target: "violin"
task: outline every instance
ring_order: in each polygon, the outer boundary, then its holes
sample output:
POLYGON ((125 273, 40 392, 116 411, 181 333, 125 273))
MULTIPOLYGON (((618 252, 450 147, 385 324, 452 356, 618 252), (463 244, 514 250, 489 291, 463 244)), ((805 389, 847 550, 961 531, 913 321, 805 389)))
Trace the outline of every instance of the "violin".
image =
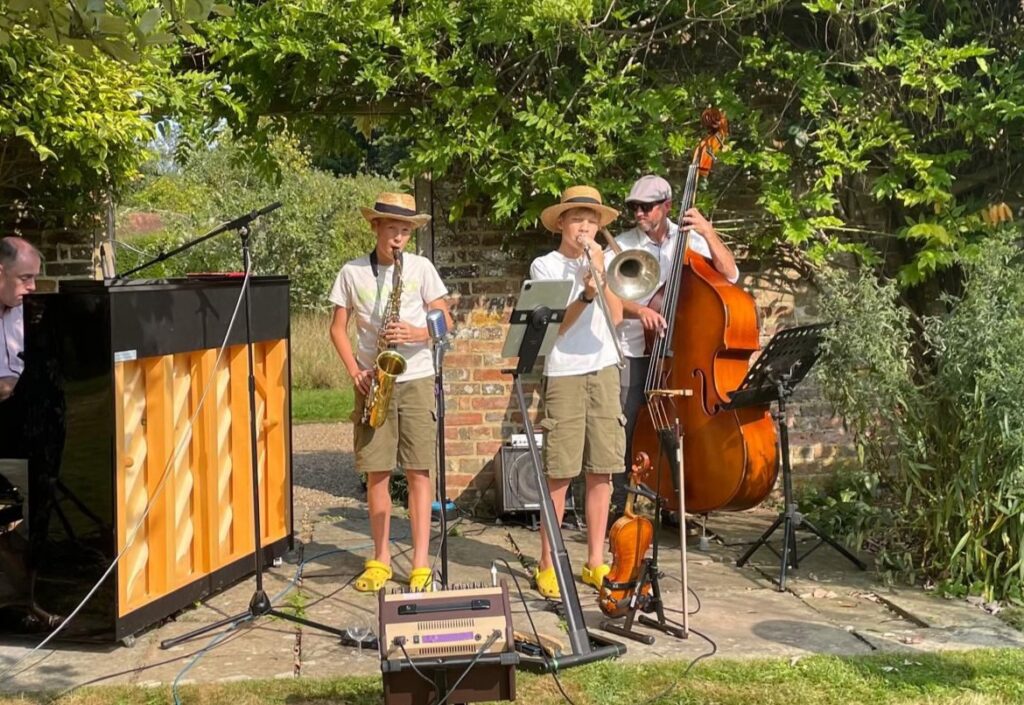
MULTIPOLYGON (((611 570, 602 583, 599 596, 599 607, 605 615, 615 618, 623 616, 629 611, 632 597, 637 588, 637 584, 644 559, 652 543, 654 529, 651 521, 646 517, 638 515, 634 512, 635 493, 629 491, 623 515, 616 520, 609 532, 609 547, 613 557, 611 570)), ((647 454, 642 452, 637 455, 631 470, 629 488, 635 490, 640 476, 650 472, 651 461, 647 454)), ((641 588, 640 600, 645 601, 651 590, 651 584, 647 581, 641 588)))

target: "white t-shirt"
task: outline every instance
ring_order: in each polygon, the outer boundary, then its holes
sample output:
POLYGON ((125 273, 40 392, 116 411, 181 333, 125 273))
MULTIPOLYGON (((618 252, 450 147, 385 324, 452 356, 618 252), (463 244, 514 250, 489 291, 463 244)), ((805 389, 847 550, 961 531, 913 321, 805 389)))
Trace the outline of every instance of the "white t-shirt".
MULTIPOLYGON (((393 276, 393 265, 378 265, 378 275, 374 279, 369 254, 342 265, 328 298, 333 304, 346 308, 355 319, 357 328, 356 360, 362 368, 368 369, 373 367, 377 354, 377 339, 383 315, 391 295, 393 276)), ((426 326, 427 304, 447 295, 448 291, 432 263, 426 258, 406 252, 403 256, 402 291, 399 319, 411 325, 422 328, 426 326)), ((394 349, 407 360, 407 369, 396 381, 404 382, 434 375, 433 359, 428 342, 399 345, 394 349)))
POLYGON ((23 305, 10 308, 0 305, 0 377, 20 377, 24 369, 24 363, 18 355, 24 349, 23 305))
MULTIPOLYGON (((575 375, 598 371, 617 362, 612 336, 596 302, 588 305, 573 324, 557 337, 555 344, 545 361, 544 374, 550 377, 575 375)), ((573 287, 566 305, 576 300, 584 288, 583 278, 589 269, 585 257, 570 260, 556 250, 533 261, 530 270, 531 279, 548 280, 573 280, 573 287)))
MULTIPOLYGON (((680 232, 678 224, 669 220, 667 236, 660 245, 649 238, 647 234, 638 228, 633 228, 618 235, 615 240, 624 250, 635 249, 644 249, 658 259, 660 266, 659 284, 664 284, 671 272, 676 246, 676 238, 680 232)), ((617 328, 620 344, 626 357, 637 358, 645 356, 645 342, 643 325, 639 319, 624 319, 617 328)), ((691 231, 688 248, 710 260, 712 256, 707 240, 695 231, 691 231)), ((610 266, 616 254, 610 250, 605 250, 606 268, 610 266)), ((645 306, 655 294, 657 287, 650 295, 636 302, 645 306)), ((729 281, 735 283, 738 277, 729 281)))

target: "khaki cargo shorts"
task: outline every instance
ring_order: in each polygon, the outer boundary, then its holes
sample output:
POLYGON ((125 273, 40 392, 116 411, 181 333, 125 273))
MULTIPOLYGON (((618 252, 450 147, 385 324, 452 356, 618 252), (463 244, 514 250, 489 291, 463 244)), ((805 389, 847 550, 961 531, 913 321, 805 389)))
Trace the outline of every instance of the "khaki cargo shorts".
POLYGON ((355 404, 351 420, 354 424, 355 467, 358 472, 392 472, 399 464, 403 469, 429 470, 432 476, 436 469, 436 444, 437 422, 434 392, 434 376, 430 376, 396 384, 391 399, 387 416, 383 425, 375 429, 360 422, 363 410, 365 396, 356 389, 355 404))
POLYGON ((578 375, 545 378, 543 392, 543 416, 538 424, 547 431, 543 447, 544 469, 551 478, 563 479, 577 477, 580 472, 610 474, 624 472, 623 457, 625 453, 625 418, 620 404, 619 371, 614 365, 597 371, 578 375))

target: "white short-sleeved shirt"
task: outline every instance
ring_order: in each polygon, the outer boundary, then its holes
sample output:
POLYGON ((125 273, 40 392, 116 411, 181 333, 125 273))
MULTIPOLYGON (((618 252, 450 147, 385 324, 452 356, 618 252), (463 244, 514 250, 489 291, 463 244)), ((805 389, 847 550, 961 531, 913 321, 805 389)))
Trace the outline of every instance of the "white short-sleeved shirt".
MULTIPOLYGON (((618 362, 611 333, 595 302, 588 305, 572 325, 557 337, 555 344, 545 361, 544 374, 550 377, 575 375, 598 371, 618 362)), ((531 279, 573 280, 573 287, 566 305, 576 300, 585 287, 583 281, 589 267, 584 256, 571 260, 556 250, 533 261, 530 270, 531 279)))
MULTIPOLYGON (((634 228, 622 233, 615 238, 616 243, 622 247, 623 251, 631 249, 643 249, 656 257, 660 265, 660 273, 659 284, 664 284, 671 272, 676 246, 676 238, 680 232, 678 224, 669 220, 667 237, 659 244, 650 239, 647 234, 638 228, 634 228)), ((643 325, 639 319, 624 319, 617 328, 620 344, 626 357, 637 358, 645 356, 645 342, 643 325)), ((691 231, 688 248, 708 259, 712 258, 711 251, 706 239, 695 231, 691 231)), ((606 266, 610 266, 616 254, 607 249, 605 253, 606 266)), ((637 301, 638 304, 647 305, 657 289, 649 295, 637 301)), ((735 283, 738 277, 729 281, 735 283)))
POLYGON ((12 307, 0 307, 0 377, 20 377, 24 369, 24 364, 19 355, 24 349, 23 305, 12 307))
MULTIPOLYGON (((378 265, 378 275, 374 278, 369 254, 342 265, 328 298, 334 305, 346 308, 355 319, 357 328, 356 360, 363 369, 373 368, 377 353, 377 338, 392 290, 393 265, 378 265)), ((427 304, 447 295, 448 291, 432 263, 426 258, 410 253, 403 253, 402 292, 399 319, 411 325, 422 328, 426 326, 427 304)), ((407 360, 407 369, 396 381, 404 382, 434 375, 433 359, 428 342, 399 345, 394 349, 407 360)))

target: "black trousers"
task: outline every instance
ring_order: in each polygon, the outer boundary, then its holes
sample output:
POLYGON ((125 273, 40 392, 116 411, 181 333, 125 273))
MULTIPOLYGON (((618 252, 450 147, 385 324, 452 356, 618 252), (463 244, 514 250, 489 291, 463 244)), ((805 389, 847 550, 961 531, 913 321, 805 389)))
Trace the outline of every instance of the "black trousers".
POLYGON ((650 362, 650 357, 626 358, 627 365, 620 373, 620 400, 626 420, 626 448, 623 461, 625 472, 613 476, 613 488, 611 500, 613 507, 613 515, 618 515, 622 513, 627 496, 628 478, 632 463, 632 438, 639 414, 645 400, 645 384, 650 362))
MULTIPOLYGON (((25 441, 25 413, 24 394, 19 394, 20 385, 16 385, 12 395, 0 403, 0 458, 9 459, 27 459, 27 447, 25 441)), ((0 525, 21 517, 21 497, 6 476, 0 474, 0 525), (16 510, 17 517, 11 514, 16 510)))
POLYGON ((10 397, 0 403, 0 458, 10 459, 14 458, 27 459, 26 426, 26 411, 25 394, 23 390, 24 385, 19 383, 14 389, 10 397))

